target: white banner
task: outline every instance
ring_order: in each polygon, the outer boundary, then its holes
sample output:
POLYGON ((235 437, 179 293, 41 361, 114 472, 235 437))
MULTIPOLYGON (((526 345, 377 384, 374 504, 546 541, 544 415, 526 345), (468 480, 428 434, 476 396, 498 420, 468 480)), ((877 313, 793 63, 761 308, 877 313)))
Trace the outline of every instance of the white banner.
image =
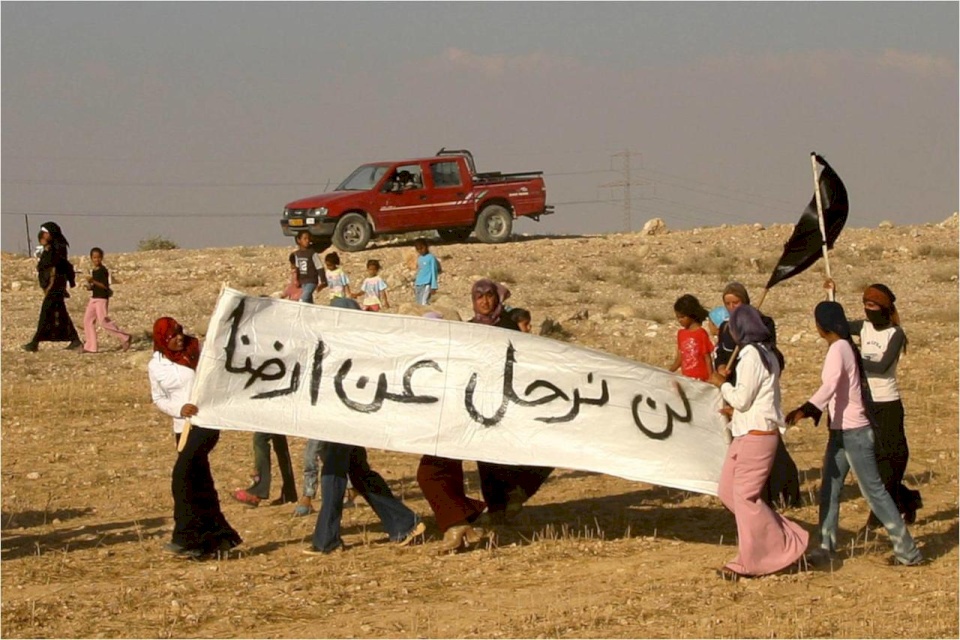
POLYGON ((469 323, 349 310, 246 295, 225 287, 212 317, 197 372, 194 399, 200 410, 193 423, 212 428, 267 432, 447 458, 558 467, 605 473, 633 480, 715 495, 726 448, 720 393, 712 386, 633 361, 543 337, 469 323))

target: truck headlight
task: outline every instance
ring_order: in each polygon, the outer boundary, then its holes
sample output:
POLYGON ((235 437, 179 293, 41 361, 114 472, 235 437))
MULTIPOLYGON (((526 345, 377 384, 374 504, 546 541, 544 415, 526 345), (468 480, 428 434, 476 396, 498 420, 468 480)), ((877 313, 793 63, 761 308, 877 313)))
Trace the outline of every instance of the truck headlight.
POLYGON ((327 207, 318 207, 310 210, 310 215, 320 217, 324 217, 327 213, 327 207))

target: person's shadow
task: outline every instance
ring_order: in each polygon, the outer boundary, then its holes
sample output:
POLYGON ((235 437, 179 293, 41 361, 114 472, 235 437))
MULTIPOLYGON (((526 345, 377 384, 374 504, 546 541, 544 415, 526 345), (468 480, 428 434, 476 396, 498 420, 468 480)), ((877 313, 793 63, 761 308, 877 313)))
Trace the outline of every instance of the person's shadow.
MULTIPOLYGON (((2 557, 4 561, 35 555, 39 556, 48 553, 104 547, 127 542, 150 540, 161 533, 161 529, 170 522, 168 517, 156 517, 117 522, 99 523, 76 527, 62 528, 46 533, 31 533, 27 534, 7 533, 6 521, 23 523, 35 521, 35 526, 43 524, 44 520, 38 512, 25 512, 20 514, 4 515, 5 526, 2 539, 2 557)), ((84 509, 68 509, 46 513, 49 522, 55 519, 63 520, 93 513, 91 508, 84 509)))

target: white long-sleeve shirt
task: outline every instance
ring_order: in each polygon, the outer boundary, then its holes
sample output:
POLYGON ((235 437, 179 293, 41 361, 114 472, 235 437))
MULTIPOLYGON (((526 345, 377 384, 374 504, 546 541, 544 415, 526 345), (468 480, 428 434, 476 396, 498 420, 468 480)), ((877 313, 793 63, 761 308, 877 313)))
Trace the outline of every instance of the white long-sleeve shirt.
POLYGON ((822 385, 808 402, 821 410, 829 406, 830 429, 853 429, 869 426, 870 422, 864 406, 860 379, 857 367, 857 358, 851 345, 845 340, 840 339, 829 346, 822 370, 822 385))
POLYGON ((148 371, 151 387, 152 402, 163 412, 173 418, 173 429, 176 434, 182 433, 186 419, 180 417, 183 406, 189 402, 195 375, 195 371, 188 367, 175 363, 163 356, 160 352, 156 350, 148 365, 148 371))
POLYGON ((740 352, 737 368, 736 386, 728 382, 721 385, 720 390, 723 398, 734 410, 731 426, 732 436, 738 437, 746 434, 750 431, 772 431, 784 426, 779 381, 780 373, 777 361, 771 354, 771 371, 767 371, 763 364, 760 352, 755 345, 747 345, 740 352))

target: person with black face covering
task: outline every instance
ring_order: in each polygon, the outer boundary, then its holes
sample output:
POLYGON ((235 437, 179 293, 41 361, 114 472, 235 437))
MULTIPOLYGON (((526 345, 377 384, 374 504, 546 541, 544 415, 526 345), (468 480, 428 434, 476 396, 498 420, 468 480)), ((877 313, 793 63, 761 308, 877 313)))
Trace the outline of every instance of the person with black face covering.
MULTIPOLYGON (((851 333, 859 336, 863 370, 866 374, 872 401, 871 408, 875 424, 877 466, 884 485, 896 504, 906 523, 911 524, 916 521, 916 511, 923 506, 920 492, 904 486, 903 481, 909 457, 909 451, 904 426, 904 409, 897 380, 897 367, 901 354, 906 352, 908 340, 901 326, 894 293, 883 283, 870 284, 864 291, 862 298, 866 320, 850 321, 851 333)), ((872 511, 866 526, 874 529, 882 524, 872 511)), ((825 287, 835 289, 833 282, 829 280, 825 287)))

